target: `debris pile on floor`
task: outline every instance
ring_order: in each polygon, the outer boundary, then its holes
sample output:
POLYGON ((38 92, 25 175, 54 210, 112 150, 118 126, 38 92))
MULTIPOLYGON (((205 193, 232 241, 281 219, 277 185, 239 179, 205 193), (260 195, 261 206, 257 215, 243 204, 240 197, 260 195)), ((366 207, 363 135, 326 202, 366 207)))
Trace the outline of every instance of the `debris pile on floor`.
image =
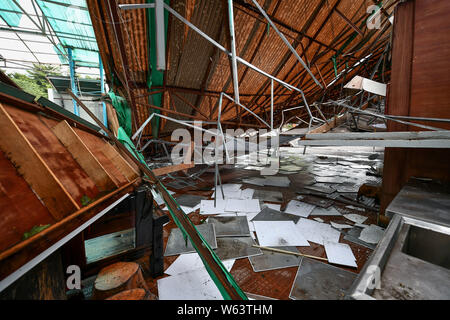
MULTIPOLYGON (((343 152, 338 149, 320 148, 319 154, 299 154, 298 149, 282 148, 279 174, 274 176, 248 176, 231 173, 232 179, 227 179, 227 183, 214 187, 205 195, 205 189, 197 196, 193 190, 183 194, 174 193, 175 198, 186 214, 199 221, 197 228, 228 270, 235 270, 238 261, 248 260, 252 270, 246 269, 246 278, 256 274, 296 268, 297 272, 290 285, 289 298, 294 299, 316 298, 341 299, 367 258, 361 261, 357 256, 362 252, 371 252, 379 241, 384 233, 383 228, 377 226, 377 203, 371 198, 358 194, 361 186, 368 183, 379 184, 381 179, 365 173, 378 164, 380 156, 369 159, 366 152, 343 152)), ((176 227, 169 231, 164 257, 177 257, 165 271, 166 276, 156 281, 159 299, 223 299, 191 244, 176 227)), ((260 171, 258 166, 237 165, 232 171, 247 172, 260 171)), ((269 296, 256 289, 249 294, 269 296)), ((163 200, 156 195, 155 201, 161 205, 163 200)))

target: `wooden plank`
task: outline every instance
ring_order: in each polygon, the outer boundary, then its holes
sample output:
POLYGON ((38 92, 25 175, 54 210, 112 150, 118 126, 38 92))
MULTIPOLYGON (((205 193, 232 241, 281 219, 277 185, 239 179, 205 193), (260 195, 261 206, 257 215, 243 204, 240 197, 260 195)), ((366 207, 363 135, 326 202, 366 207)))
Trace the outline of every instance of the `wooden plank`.
MULTIPOLYGON (((411 103, 409 112, 412 116, 444 118, 450 118, 450 74, 449 70, 450 66, 449 60, 450 52, 450 22, 449 18, 450 10, 450 1, 430 0, 426 1, 416 1, 414 28, 414 59, 412 64, 411 79, 411 103)), ((443 129, 450 130, 450 123, 436 123, 436 126, 443 129)))
POLYGON ((114 180, 115 184, 120 186, 129 182, 125 176, 116 166, 113 162, 104 152, 104 146, 107 142, 103 139, 93 136, 75 127, 74 130, 86 145, 92 153, 102 165, 109 174, 109 176, 114 180))
MULTIPOLYGON (((76 161, 70 153, 58 139, 53 132, 51 128, 58 124, 60 121, 47 118, 43 116, 25 111, 3 104, 6 110, 24 135, 67 191, 80 207, 81 206, 83 197, 87 196, 91 199, 96 199, 99 195, 99 190, 94 182, 76 161)), ((91 134, 86 132, 87 136, 91 134)))
POLYGON ((116 112, 112 105, 108 103, 106 103, 107 114, 108 118, 108 124, 115 136, 117 136, 119 127, 120 126, 118 120, 116 112))
POLYGON ((103 145, 102 151, 105 155, 105 156, 109 158, 128 180, 129 181, 133 180, 140 175, 139 174, 132 166, 131 166, 129 162, 124 159, 119 153, 110 143, 106 142, 105 141, 104 147, 103 145))
MULTIPOLYGON (((411 74, 413 59, 414 35, 414 17, 415 1, 409 1, 398 4, 395 10, 395 21, 393 33, 392 65, 391 84, 386 114, 404 116, 409 116, 411 79, 411 74)), ((387 125, 389 131, 408 131, 408 126, 397 122, 389 121, 387 125)))
POLYGON ((20 130, 0 102, 0 147, 15 165, 18 171, 45 204, 49 211, 56 220, 60 220, 68 214, 78 210, 79 206, 66 190, 31 144, 20 130))
POLYGON ((191 164, 181 164, 177 165, 169 166, 164 167, 155 169, 152 170, 155 175, 158 176, 162 176, 171 173, 175 172, 189 169, 194 167, 196 165, 192 162, 191 164))
POLYGON ((329 131, 343 123, 346 120, 347 116, 347 112, 346 114, 339 116, 341 117, 336 116, 327 124, 323 124, 323 125, 317 128, 312 130, 309 132, 310 134, 323 133, 329 132, 329 131))
POLYGON ((57 137, 72 155, 77 162, 95 183, 101 192, 113 189, 118 186, 113 180, 105 169, 69 124, 64 120, 52 128, 52 130, 57 137))

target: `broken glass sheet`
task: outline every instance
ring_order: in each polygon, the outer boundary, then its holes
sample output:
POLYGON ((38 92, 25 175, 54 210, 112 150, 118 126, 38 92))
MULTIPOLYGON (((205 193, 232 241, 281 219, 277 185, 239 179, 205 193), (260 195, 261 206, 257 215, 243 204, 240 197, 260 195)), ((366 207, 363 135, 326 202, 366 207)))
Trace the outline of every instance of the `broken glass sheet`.
POLYGON ((355 210, 365 212, 365 209, 360 207, 356 207, 351 205, 348 205, 344 207, 348 209, 355 210))
POLYGON ((343 216, 347 219, 358 224, 361 224, 369 218, 366 217, 361 215, 355 214, 344 214, 343 216))
POLYGON ((215 228, 216 237, 233 237, 250 236, 250 231, 248 222, 247 217, 243 216, 237 216, 233 217, 210 217, 206 222, 214 224, 215 228))
POLYGON ((359 187, 355 184, 351 183, 344 184, 346 183, 343 183, 337 186, 336 185, 336 190, 341 193, 352 193, 357 192, 359 191, 359 187))
POLYGON ((211 278, 207 270, 205 269, 196 269, 196 270, 184 272, 157 280, 158 294, 159 300, 224 300, 219 290, 211 278))
POLYGON ((269 186, 283 187, 287 187, 290 185, 290 181, 288 177, 281 176, 272 176, 268 177, 265 177, 264 185, 269 186))
POLYGON ((349 245, 344 243, 340 243, 324 241, 324 245, 327 256, 328 262, 330 263, 347 266, 353 267, 357 268, 356 259, 349 245))
POLYGON ((254 178, 250 178, 244 179, 242 181, 243 183, 255 185, 264 186, 265 180, 264 178, 258 178, 252 177, 254 178))
POLYGON ((329 199, 324 199, 311 195, 305 195, 303 196, 297 196, 297 199, 309 204, 324 208, 327 208, 333 205, 334 203, 335 202, 329 199))
POLYGON ((281 212, 277 210, 270 209, 269 207, 266 207, 254 217, 251 221, 292 221, 296 224, 300 218, 299 216, 293 215, 286 213, 281 212))
POLYGON ((278 211, 282 210, 281 209, 281 204, 274 204, 268 203, 264 203, 264 206, 266 206, 271 209, 278 211))
POLYGON ((374 248, 375 250, 375 246, 376 245, 367 243, 359 239, 359 237, 362 231, 362 228, 357 227, 353 227, 355 228, 350 229, 346 232, 342 231, 341 232, 345 234, 344 239, 346 240, 354 243, 368 248, 373 250, 374 248))
POLYGON ((361 232, 359 238, 360 240, 370 244, 376 244, 380 241, 384 234, 384 229, 376 225, 372 224, 372 225, 365 227, 361 232))
POLYGON ((226 202, 225 208, 225 212, 242 212, 246 213, 251 212, 256 212, 256 213, 261 211, 260 207, 260 203, 259 199, 249 199, 245 200, 237 199, 228 199, 226 202))
POLYGON ((225 207, 228 201, 220 199, 216 199, 216 205, 215 207, 214 200, 202 200, 200 204, 200 214, 204 215, 208 215, 221 214, 225 213, 225 207))
MULTIPOLYGON (((248 188, 243 190, 242 189, 241 198, 242 199, 253 199, 255 191, 256 190, 248 188)), ((254 197, 257 198, 259 197, 254 197)))
POLYGON ((328 224, 318 222, 313 220, 301 218, 299 222, 295 225, 297 229, 308 241, 323 245, 324 241, 339 242, 340 236, 340 232, 334 229, 328 224))
POLYGON ((283 202, 283 195, 282 193, 278 191, 266 190, 255 190, 254 197, 258 199, 261 199, 265 201, 276 202, 283 202))
MULTIPOLYGON (((186 253, 196 252, 188 238, 186 240, 181 230, 177 228, 172 229, 168 239, 166 247, 164 256, 171 256, 186 253)), ((205 240, 213 249, 217 247, 216 237, 214 228, 214 224, 202 224, 196 226, 198 232, 202 235, 205 240)))
POLYGON ((322 262, 307 258, 303 258, 302 260, 292 287, 289 297, 294 300, 340 300, 344 299, 346 293, 353 283, 357 275, 356 274, 322 262))
POLYGON ((343 183, 346 178, 345 177, 337 176, 329 176, 325 177, 321 176, 317 176, 319 177, 315 177, 315 180, 319 183, 329 183, 338 184, 343 183))
POLYGON ((262 251, 258 248, 252 246, 256 244, 251 237, 225 237, 223 238, 217 238, 217 249, 214 250, 216 254, 221 260, 225 260, 245 258, 250 256, 261 255, 262 251))
MULTIPOLYGON (((206 270, 203 262, 200 257, 198 253, 189 253, 187 254, 182 254, 166 269, 164 273, 168 275, 174 275, 182 273, 199 269, 204 269, 206 270)), ((229 272, 234 264, 235 260, 231 260, 221 261, 229 272)))
POLYGON ((305 186, 304 188, 310 190, 319 192, 323 193, 330 194, 336 191, 333 187, 326 185, 315 183, 317 184, 314 184, 309 186, 305 186))
POLYGON ((271 247, 288 246, 309 246, 308 242, 297 230, 293 221, 253 221, 255 227, 258 240, 261 246, 271 247))
POLYGON ((326 208, 316 207, 311 213, 310 215, 315 216, 339 216, 343 215, 334 207, 332 206, 328 208, 326 208))
POLYGON ((353 226, 345 224, 341 224, 330 221, 331 226, 337 229, 348 229, 353 228, 353 226))
MULTIPOLYGON (((303 258, 298 256, 280 253, 267 250, 262 250, 263 254, 258 256, 248 257, 254 271, 259 272, 279 269, 298 266, 303 258)), ((299 253, 298 249, 294 246, 286 246, 284 247, 276 247, 279 249, 296 253, 299 253)))
POLYGON ((288 204, 285 213, 287 213, 295 215, 302 217, 308 217, 315 207, 314 205, 309 204, 299 201, 295 200, 291 200, 288 204))
POLYGON ((203 196, 197 195, 185 194, 183 194, 175 198, 177 202, 180 206, 190 207, 193 208, 200 204, 201 200, 206 200, 207 198, 203 196))

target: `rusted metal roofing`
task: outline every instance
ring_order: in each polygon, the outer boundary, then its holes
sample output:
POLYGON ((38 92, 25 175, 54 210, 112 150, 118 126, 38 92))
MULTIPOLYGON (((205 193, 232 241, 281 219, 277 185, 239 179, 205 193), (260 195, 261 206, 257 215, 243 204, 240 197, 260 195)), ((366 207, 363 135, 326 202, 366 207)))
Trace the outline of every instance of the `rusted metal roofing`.
MULTIPOLYGON (((366 9, 378 1, 367 0, 257 0, 309 67, 315 76, 325 87, 336 78, 332 57, 336 54, 336 69, 339 73, 371 54, 368 64, 362 64, 347 75, 347 79, 357 72, 368 73, 364 67, 374 65, 390 39, 391 25, 388 19, 398 0, 383 1, 380 29, 368 30, 366 20, 370 15, 366 9), (355 27, 362 31, 357 34, 355 27)), ((167 38, 167 69, 164 80, 164 87, 152 89, 165 90, 163 102, 164 113, 178 119, 217 119, 218 105, 218 95, 222 92, 234 95, 229 57, 175 17, 170 14, 167 38)), ((237 55, 264 71, 303 90, 310 103, 323 94, 324 90, 317 85, 250 0, 234 0, 234 15, 237 55)), ((150 73, 148 61, 148 29, 145 9, 123 11, 118 9, 123 21, 122 29, 127 60, 125 64, 135 82, 131 90, 137 97, 135 111, 136 125, 140 126, 150 114, 146 98, 149 91, 145 83, 150 73)), ((226 48, 230 48, 230 38, 228 24, 227 0, 170 0, 170 6, 197 27, 226 48)), ((123 80, 126 76, 118 50, 120 46, 116 43, 105 1, 87 1, 103 61, 110 61, 105 64, 108 81, 112 80, 113 70, 116 78, 123 80)), ((270 79, 238 63, 239 86, 242 103, 264 118, 270 109, 270 79)), ((221 118, 230 125, 243 123, 261 124, 246 112, 225 99, 221 118)), ((274 83, 274 107, 279 110, 301 104, 301 95, 274 83)), ((169 133, 179 125, 162 121, 161 133, 169 133)), ((144 0, 119 0, 118 4, 147 2, 144 0)), ((148 127, 143 136, 151 133, 148 127)), ((275 120, 281 114, 275 111, 275 120)))

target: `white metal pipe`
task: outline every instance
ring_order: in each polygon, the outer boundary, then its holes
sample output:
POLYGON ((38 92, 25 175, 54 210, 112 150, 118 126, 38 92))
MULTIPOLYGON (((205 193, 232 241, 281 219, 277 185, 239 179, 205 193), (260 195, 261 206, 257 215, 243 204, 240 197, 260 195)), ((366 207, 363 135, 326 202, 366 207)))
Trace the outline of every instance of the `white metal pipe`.
POLYGON ((238 103, 232 98, 225 93, 222 93, 222 95, 226 97, 244 109, 253 115, 262 122, 268 127, 270 128, 270 125, 260 117, 249 109, 243 105, 239 103, 238 103))
POLYGON ((234 24, 233 2, 232 0, 228 0, 228 6, 229 24, 231 43, 231 61, 233 77, 233 81, 234 93, 235 100, 238 104, 240 102, 239 95, 238 71, 237 67, 236 54, 236 44, 234 24))
POLYGON ((450 148, 450 139, 435 139, 413 140, 344 140, 340 140, 301 140, 297 141, 297 146, 359 146, 380 147, 403 148, 450 148))
POLYGON ((155 3, 145 3, 141 4, 120 4, 118 5, 120 9, 124 10, 141 9, 155 8, 155 3))
POLYGON ((273 125, 274 117, 273 119, 274 113, 273 114, 274 109, 273 111, 274 105, 273 106, 274 102, 274 90, 273 81, 271 78, 271 130, 273 130, 273 125))
POLYGON ((450 139, 450 131, 420 131, 418 132, 412 131, 410 132, 369 132, 371 133, 363 132, 337 133, 327 133, 307 134, 305 137, 306 140, 372 140, 382 140, 386 139, 393 140, 415 140, 438 139, 450 139))
POLYGON ((164 9, 163 0, 155 0, 155 16, 156 50, 156 67, 158 71, 162 71, 166 70, 166 60, 165 62, 166 55, 165 50, 166 52, 165 35, 165 28, 164 9))
POLYGON ((344 103, 340 102, 336 101, 338 102, 333 102, 338 105, 360 113, 369 115, 388 120, 393 121, 407 125, 409 125, 426 129, 436 131, 444 130, 439 128, 414 123, 392 118, 386 115, 377 114, 372 112, 361 110, 348 105, 344 103))

